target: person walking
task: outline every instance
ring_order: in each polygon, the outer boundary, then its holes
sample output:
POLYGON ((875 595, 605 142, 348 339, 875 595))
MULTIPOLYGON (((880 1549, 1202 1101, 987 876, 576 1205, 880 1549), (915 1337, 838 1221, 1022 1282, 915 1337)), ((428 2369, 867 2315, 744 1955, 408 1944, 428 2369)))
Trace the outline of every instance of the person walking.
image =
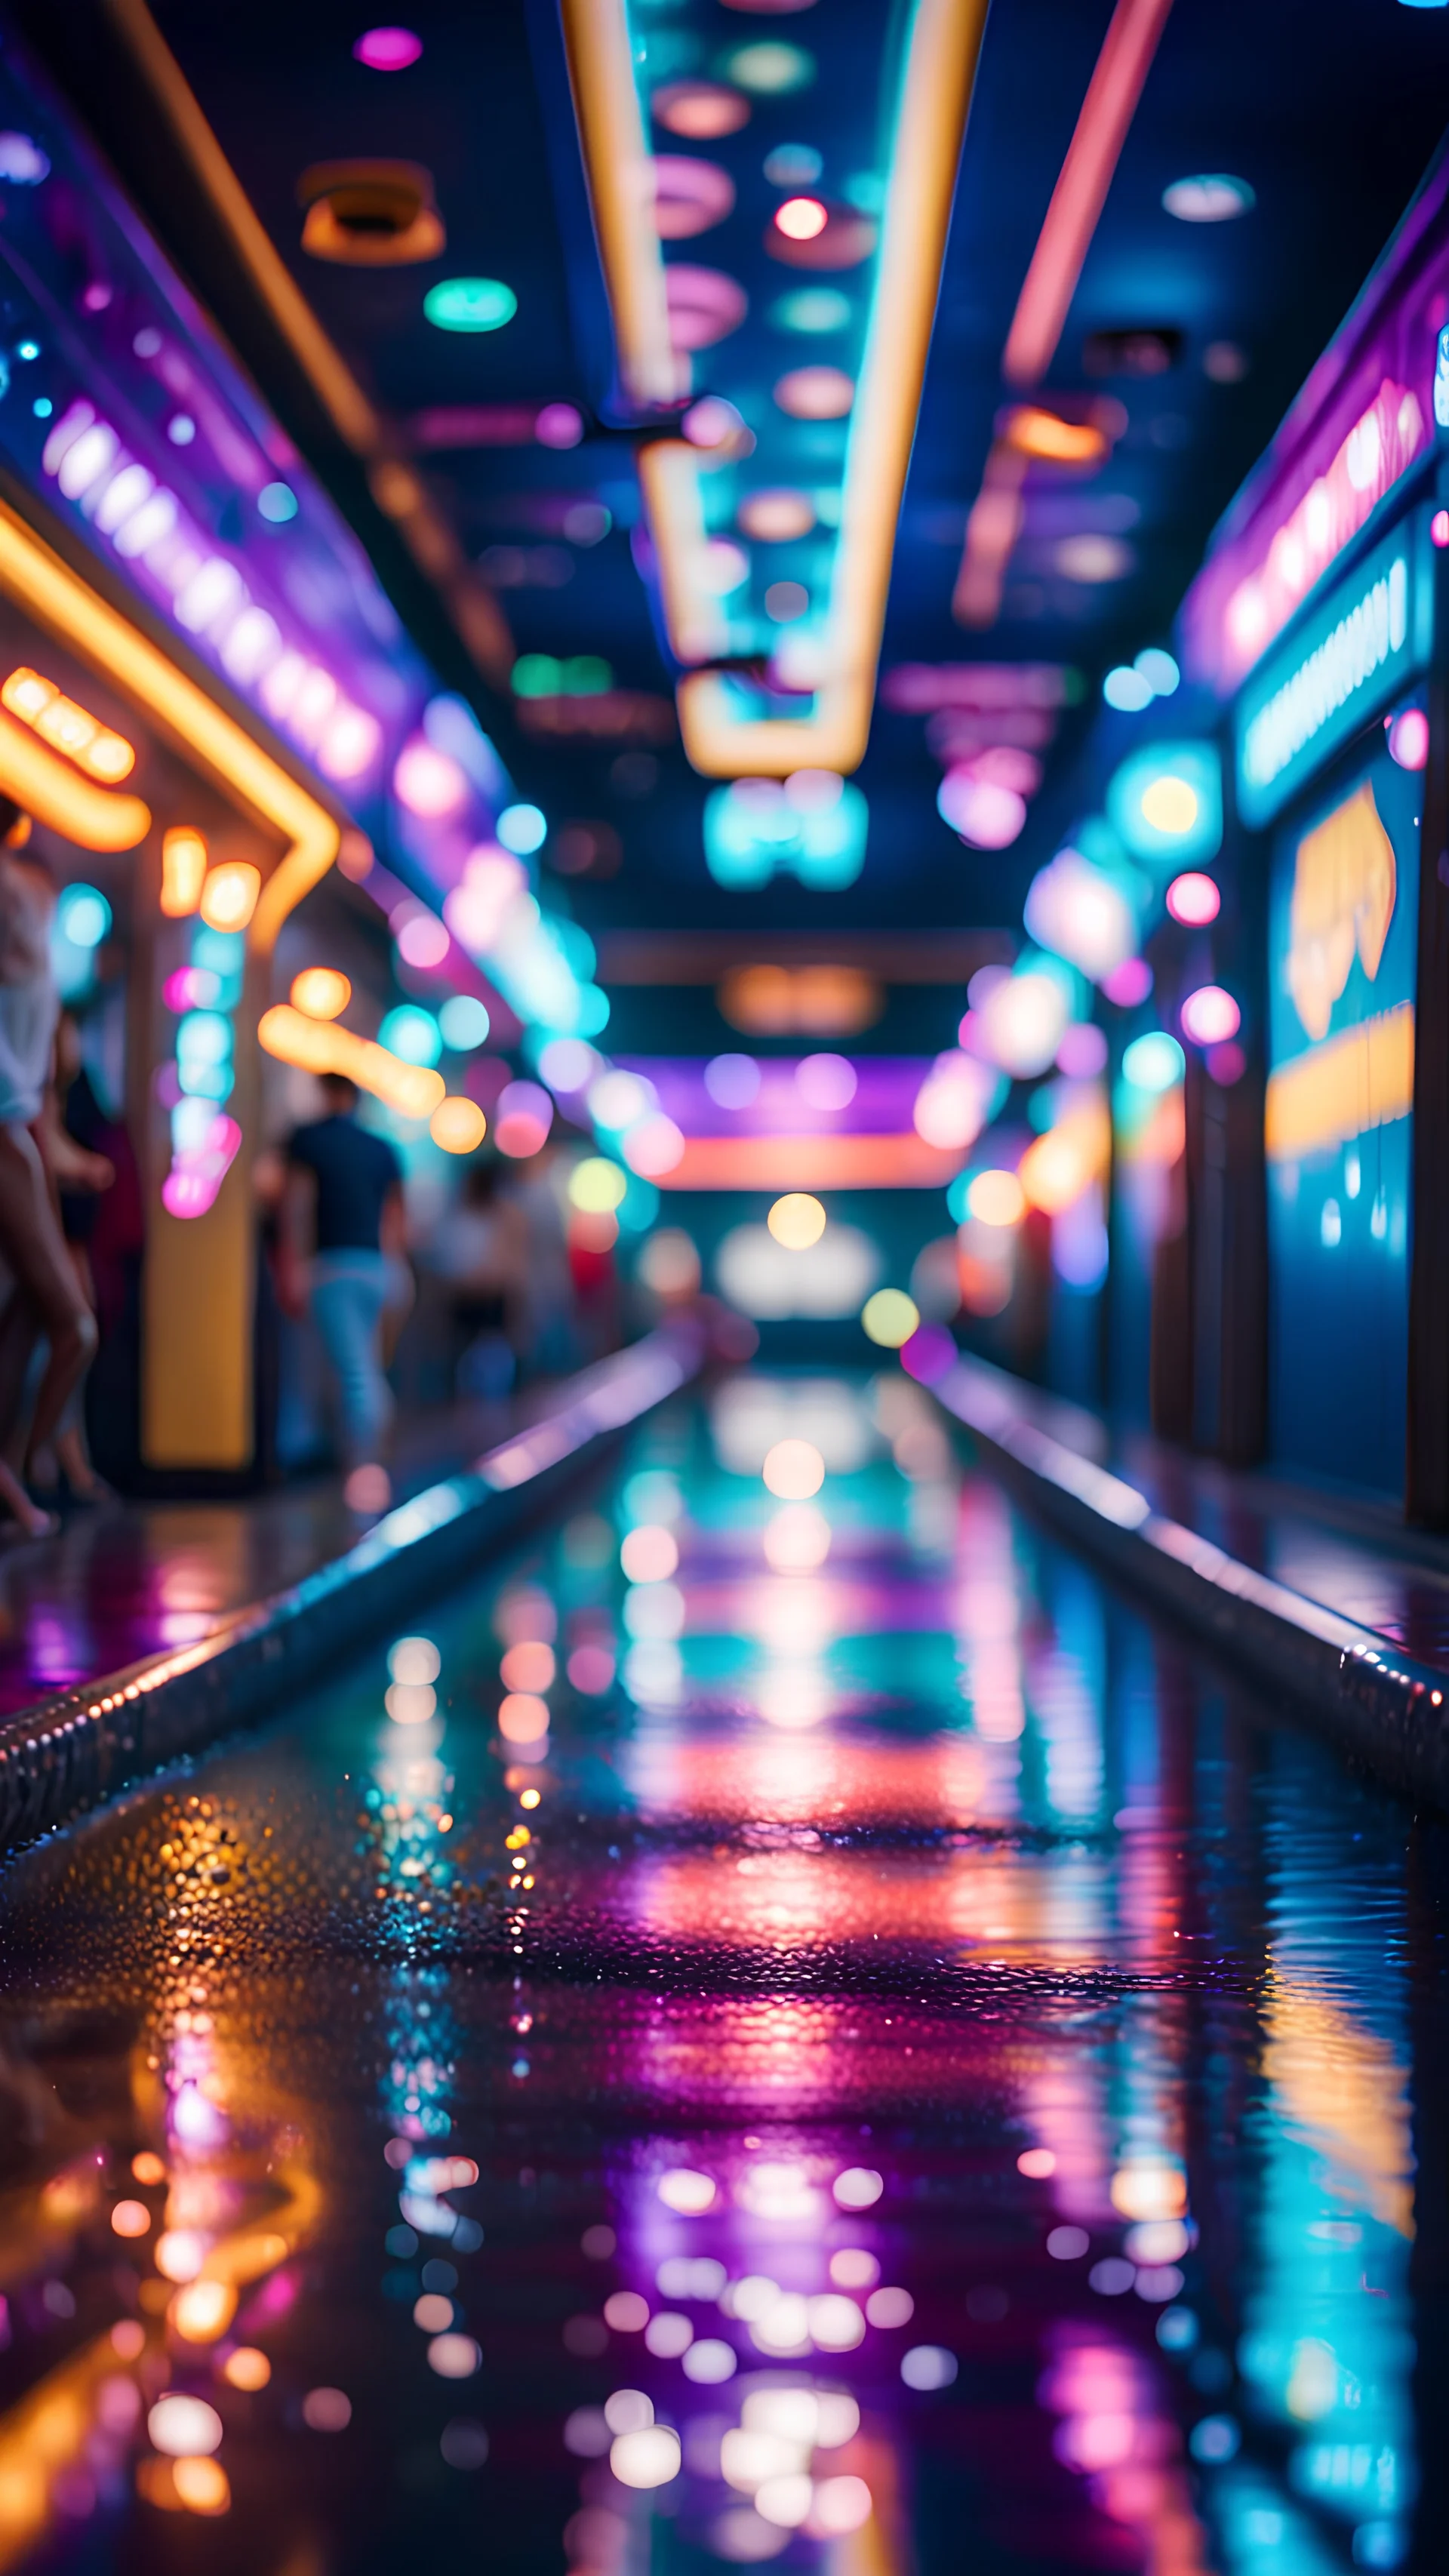
POLYGON ((278 1295, 285 1311, 299 1319, 309 1310, 336 1382, 346 1480, 343 1495, 352 1509, 370 1511, 384 1508, 391 1494, 385 1463, 394 1402, 383 1365, 381 1343, 384 1314, 394 1298, 396 1276, 406 1237, 402 1169, 392 1146, 357 1123, 358 1089, 341 1074, 321 1076, 327 1114, 296 1129, 289 1142, 278 1246, 278 1295))
MULTIPOLYGON (((0 849, 0 1253, 14 1283, 0 1316, 0 1506, 27 1537, 46 1536, 59 1524, 31 1498, 8 1456, 18 1442, 31 1351, 42 1336, 48 1349, 29 1427, 24 1471, 30 1474, 35 1453, 45 1451, 97 1348, 97 1327, 62 1232, 57 1205, 57 1177, 45 1156, 41 1119, 51 1070, 59 1001, 50 963, 49 938, 55 897, 47 871, 8 840, 0 849)), ((108 1163, 70 1148, 84 1185, 104 1187, 112 1176, 108 1163)), ((14 806, 0 798, 0 833, 20 821, 14 806)))

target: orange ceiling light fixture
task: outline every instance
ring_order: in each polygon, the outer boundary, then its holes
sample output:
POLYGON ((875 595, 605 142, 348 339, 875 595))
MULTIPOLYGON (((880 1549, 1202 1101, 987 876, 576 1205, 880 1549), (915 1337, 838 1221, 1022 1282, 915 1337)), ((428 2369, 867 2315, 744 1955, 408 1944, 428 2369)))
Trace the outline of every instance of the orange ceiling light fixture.
POLYGON ((273 1005, 258 1021, 258 1038, 264 1050, 278 1060, 319 1075, 339 1073, 404 1116, 418 1121, 430 1119, 446 1097, 443 1077, 433 1069, 409 1064, 376 1041, 366 1040, 332 1022, 314 1019, 289 1004, 273 1005))
POLYGON ((252 864, 244 861, 229 861, 209 871, 203 885, 199 908, 202 920, 219 931, 236 932, 246 929, 255 914, 262 887, 261 871, 252 864))
MULTIPOLYGON (((260 889, 249 927, 249 944, 258 954, 270 954, 283 921, 335 860, 341 838, 339 821, 204 689, 43 543, 16 513, 0 503, 0 592, 15 600, 44 628, 137 703, 233 800, 284 838, 285 852, 260 889)), ((120 829, 105 813, 129 806, 128 838, 85 839, 57 818, 54 827, 94 849, 133 847, 152 820, 141 800, 107 792, 63 762, 25 725, 0 709, 0 790, 42 821, 52 821, 43 801, 57 777, 67 784, 73 817, 92 817, 93 828, 120 829)))
MULTIPOLYGON (((704 667, 686 672, 677 691, 682 740, 693 766, 707 777, 785 777, 805 766, 847 773, 858 767, 868 737, 896 528, 919 406, 964 127, 985 23, 985 0, 914 0, 903 49, 889 173, 866 346, 855 391, 833 571, 815 659, 813 712, 798 719, 744 714, 725 671, 704 667)), ((667 401, 665 273, 639 169, 645 143, 623 0, 561 0, 578 122, 624 378, 638 399, 667 401)), ((702 457, 681 441, 649 447, 640 461, 671 634, 706 624, 707 566, 698 553, 703 501, 686 502, 681 486, 701 473, 702 457), (682 544, 694 561, 671 559, 682 544), (687 609, 669 609, 685 591, 687 609)), ((707 664, 710 649, 680 657, 707 664)))
POLYGON ((1007 445, 1030 460, 1072 466, 1095 466, 1104 463, 1111 451, 1111 442, 1104 428, 1094 420, 1072 421, 1038 405, 1023 404, 1009 411, 1000 432, 1007 445))
POLYGON ((19 719, 0 709, 0 792, 22 810, 76 845, 93 852, 122 851, 136 847, 150 828, 152 814, 144 802, 135 796, 110 791, 81 774, 19 719))
POLYGON ((291 1004, 307 1016, 319 1021, 334 1021, 346 1007, 351 997, 352 989, 349 978, 338 970, 322 966, 303 969, 294 979, 290 989, 291 1004))
POLYGON ((176 827, 164 833, 162 847, 162 880, 160 908, 163 915, 172 918, 188 917, 198 911, 208 866, 207 844, 201 833, 189 827, 176 827))
POLYGON ((0 689, 0 702, 98 783, 115 787, 133 771, 136 754, 131 744, 61 692, 57 685, 23 665, 11 673, 0 689))
POLYGON ((1018 301, 1004 353, 1003 371, 1009 383, 1026 388, 1041 382, 1057 349, 1070 305, 1173 0, 1118 0, 1093 73, 1018 301))

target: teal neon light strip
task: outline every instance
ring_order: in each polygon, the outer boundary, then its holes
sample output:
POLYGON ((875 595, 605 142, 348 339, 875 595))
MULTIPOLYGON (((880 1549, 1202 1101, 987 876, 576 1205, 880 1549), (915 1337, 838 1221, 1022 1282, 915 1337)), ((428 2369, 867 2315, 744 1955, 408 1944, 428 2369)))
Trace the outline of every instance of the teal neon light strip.
POLYGON ((1432 651, 1434 585, 1427 512, 1407 520, 1356 566, 1241 692, 1235 715, 1238 802, 1242 819, 1253 828, 1264 824, 1428 663, 1432 651))

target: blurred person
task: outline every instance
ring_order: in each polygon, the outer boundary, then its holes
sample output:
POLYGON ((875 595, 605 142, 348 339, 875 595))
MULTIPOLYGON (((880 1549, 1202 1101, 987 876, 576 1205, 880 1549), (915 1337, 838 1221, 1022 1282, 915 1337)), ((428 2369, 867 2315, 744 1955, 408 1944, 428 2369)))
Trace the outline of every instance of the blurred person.
POLYGON ((552 1146, 514 1166, 504 1186, 504 1195, 520 1213, 525 1231, 525 1295, 521 1298, 515 1340, 521 1368, 532 1374, 558 1375, 577 1365, 579 1353, 565 1219, 567 1167, 552 1146))
MULTIPOLYGON (((122 1201, 134 1200, 135 1232, 141 1231, 139 1177, 125 1130, 106 1115, 83 1062, 80 1025, 73 1011, 63 1008, 57 1024, 52 1075, 39 1124, 42 1155, 56 1180, 62 1231, 84 1295, 96 1319, 101 1347, 107 1342, 107 1319, 98 1296, 92 1254, 95 1246, 103 1272, 118 1232, 117 1224, 102 1227, 106 1214, 125 1220, 121 1206, 106 1205, 119 1185, 122 1201)), ((50 1446, 35 1449, 33 1474, 38 1491, 47 1496, 59 1489, 62 1475, 69 1498, 87 1503, 111 1499, 112 1489, 96 1471, 88 1447, 81 1385, 71 1391, 50 1446)))
POLYGON ((357 1123, 358 1090, 345 1076, 329 1073, 320 1078, 327 1110, 321 1119, 298 1127, 289 1141, 277 1257, 278 1295, 284 1310, 297 1319, 310 1312, 337 1385, 347 1500, 354 1509, 383 1509, 391 1492, 384 1464, 395 1406, 381 1356, 384 1318, 395 1301, 406 1236, 402 1167, 391 1145, 357 1123))
POLYGON ((515 1199, 503 1190, 499 1163, 482 1159, 467 1166, 459 1199, 440 1221, 432 1246, 431 1268, 447 1289, 458 1359, 455 1378, 460 1391, 485 1402, 500 1401, 511 1389, 516 1369, 515 1344, 527 1275, 528 1237, 526 1217, 515 1199))
POLYGON ((23 821, 13 804, 0 801, 0 945, 0 1251, 13 1282, 0 1322, 0 1502, 25 1536, 46 1536, 58 1526, 55 1517, 32 1499, 10 1459, 19 1437, 30 1355, 43 1336, 47 1352, 23 1453, 23 1474, 46 1449, 97 1348, 97 1325, 62 1231, 57 1200, 59 1178, 102 1189, 111 1178, 110 1166, 72 1141, 62 1143, 58 1120, 41 1129, 60 1006, 48 950, 55 897, 47 872, 8 837, 23 821))

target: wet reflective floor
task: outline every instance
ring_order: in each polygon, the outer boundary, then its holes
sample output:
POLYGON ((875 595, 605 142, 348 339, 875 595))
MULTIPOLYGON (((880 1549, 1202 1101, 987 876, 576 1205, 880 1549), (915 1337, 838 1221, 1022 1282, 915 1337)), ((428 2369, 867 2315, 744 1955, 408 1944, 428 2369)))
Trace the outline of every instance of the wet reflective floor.
POLYGON ((1445 1836, 1245 1698, 1031 1527, 956 1450, 912 1384, 747 1375, 656 1414, 559 1524, 261 1731, 10 1865, 0 1886, 0 2569, 322 2576, 443 2566, 575 2576, 699 2576, 768 2562, 793 2576, 1039 2576, 1062 2569, 1295 2576, 1445 2562, 1445 1836))

